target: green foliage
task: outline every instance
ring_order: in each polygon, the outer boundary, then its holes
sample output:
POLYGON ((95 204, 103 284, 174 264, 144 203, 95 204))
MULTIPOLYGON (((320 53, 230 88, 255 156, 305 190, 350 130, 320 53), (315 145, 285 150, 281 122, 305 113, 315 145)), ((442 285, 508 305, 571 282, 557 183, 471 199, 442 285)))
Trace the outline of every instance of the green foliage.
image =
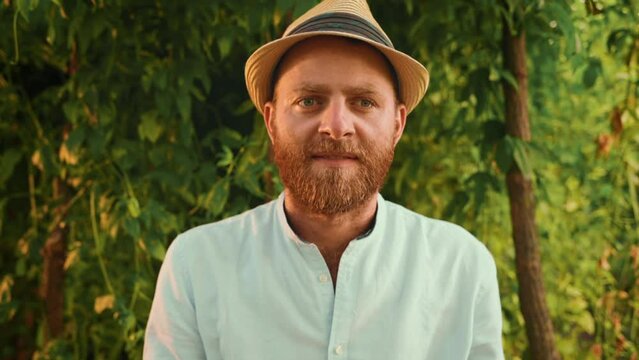
MULTIPOLYGON (((93 2, 18 0, 0 4, 0 237, 0 323, 5 330, 0 345, 2 359, 35 350, 36 358, 139 358, 157 272, 170 242, 182 230, 238 213, 277 196, 282 186, 268 158, 268 138, 244 88, 243 66, 248 55, 260 45, 279 36, 289 22, 316 2, 274 0, 219 2, 213 1, 93 2), (61 206, 70 205, 64 221, 68 230, 65 287, 65 336, 49 341, 42 302, 37 295, 43 272, 41 251, 61 206), (60 179, 68 189, 61 196, 53 186, 60 179)), ((524 1, 524 12, 517 12, 517 0, 376 2, 370 6, 398 48, 421 60, 431 72, 431 85, 423 104, 411 114, 384 191, 385 197, 425 214, 461 223, 488 245, 498 264, 504 321, 504 344, 507 358, 526 359, 527 342, 519 304, 504 174, 515 165, 537 185, 537 215, 548 298, 560 351, 565 358, 631 358, 639 352, 639 284, 639 107, 639 4, 635 1, 524 1), (505 135, 502 84, 516 85, 516 77, 503 68, 501 52, 502 16, 510 28, 526 32, 533 141, 527 142, 505 135)))

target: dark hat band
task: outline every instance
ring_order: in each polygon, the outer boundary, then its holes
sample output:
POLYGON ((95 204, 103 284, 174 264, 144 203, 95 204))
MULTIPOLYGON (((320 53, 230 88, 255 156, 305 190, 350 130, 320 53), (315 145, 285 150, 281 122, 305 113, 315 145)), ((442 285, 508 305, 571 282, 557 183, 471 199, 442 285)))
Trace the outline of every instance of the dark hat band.
POLYGON ((358 35, 391 48, 394 48, 391 42, 385 35, 369 22, 358 16, 347 13, 334 12, 332 13, 327 13, 316 16, 304 22, 292 30, 287 36, 304 33, 318 31, 336 31, 358 35))

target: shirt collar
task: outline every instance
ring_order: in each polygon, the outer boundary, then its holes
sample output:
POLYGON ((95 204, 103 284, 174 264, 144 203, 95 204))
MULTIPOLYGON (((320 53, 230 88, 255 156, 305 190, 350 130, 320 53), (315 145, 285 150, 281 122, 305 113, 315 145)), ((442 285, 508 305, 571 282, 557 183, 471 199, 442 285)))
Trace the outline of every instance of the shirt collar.
MULTIPOLYGON (((386 211, 386 204, 384 199, 381 194, 377 193, 377 209, 373 225, 361 235, 354 239, 358 241, 372 239, 378 236, 378 234, 382 233, 382 228, 384 227, 384 223, 386 211)), ((276 198, 276 206, 277 218, 286 237, 294 242, 299 246, 309 246, 313 244, 304 241, 295 233, 288 223, 284 209, 285 190, 276 198)))

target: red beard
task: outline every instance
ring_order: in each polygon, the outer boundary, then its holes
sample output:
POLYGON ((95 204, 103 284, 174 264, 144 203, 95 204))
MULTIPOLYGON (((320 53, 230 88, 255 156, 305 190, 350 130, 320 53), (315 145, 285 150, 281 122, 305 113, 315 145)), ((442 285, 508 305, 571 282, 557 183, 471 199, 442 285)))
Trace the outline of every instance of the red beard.
POLYGON ((275 139, 273 147, 275 162, 279 169, 281 178, 290 196, 301 206, 310 212, 327 215, 334 215, 344 213, 358 208, 378 192, 382 186, 391 164, 394 156, 394 147, 389 139, 388 143, 380 144, 369 142, 357 142, 350 140, 335 140, 327 138, 319 138, 303 146, 295 143, 285 143, 275 139), (318 164, 314 164, 313 155, 318 153, 331 154, 346 154, 356 157, 356 166, 347 168, 335 167, 324 167, 320 169, 318 164))

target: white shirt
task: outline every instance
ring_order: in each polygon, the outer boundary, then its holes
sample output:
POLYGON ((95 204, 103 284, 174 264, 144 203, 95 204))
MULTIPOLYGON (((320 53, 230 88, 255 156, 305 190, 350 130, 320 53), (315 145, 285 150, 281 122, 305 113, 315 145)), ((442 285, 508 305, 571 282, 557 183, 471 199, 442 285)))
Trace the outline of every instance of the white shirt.
POLYGON ((504 359, 501 341, 501 313, 495 263, 484 245, 459 226, 425 217, 385 200, 379 194, 375 227, 368 236, 350 242, 340 261, 335 292, 329 270, 317 247, 300 239, 288 225, 283 208, 284 193, 277 200, 222 221, 194 228, 179 236, 170 246, 160 272, 145 337, 144 359, 309 360, 321 359, 386 360, 504 359))

